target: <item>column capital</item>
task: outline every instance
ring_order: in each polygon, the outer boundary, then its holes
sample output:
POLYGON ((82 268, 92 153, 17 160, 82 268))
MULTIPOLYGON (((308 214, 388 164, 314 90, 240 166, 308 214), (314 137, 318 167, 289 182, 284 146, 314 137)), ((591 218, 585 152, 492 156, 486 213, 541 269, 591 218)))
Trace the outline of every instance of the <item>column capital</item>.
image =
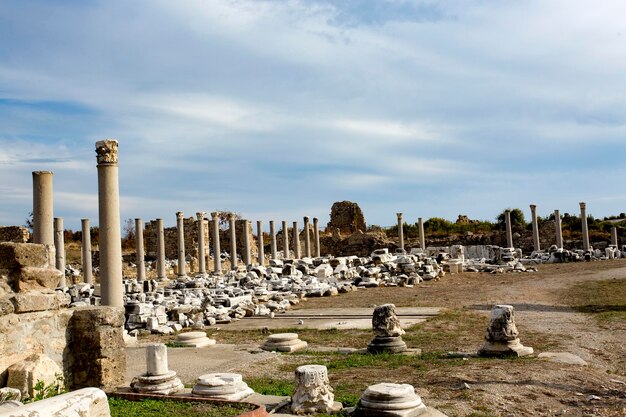
POLYGON ((178 211, 177 213, 176 211, 176 215, 177 219, 182 220, 184 217, 184 213, 182 211, 178 211))
POLYGON ((107 139, 100 141, 96 142, 96 147, 97 161, 98 165, 118 165, 118 141, 114 139, 107 139))
POLYGON ((204 220, 204 218, 205 212, 197 212, 196 215, 198 221, 200 221, 204 220))
POLYGON ((580 205, 580 209, 582 210, 586 209, 586 203, 584 202, 580 202, 579 205, 580 205))
POLYGON ((310 219, 309 216, 304 216, 303 219, 305 223, 308 223, 310 219))
POLYGON ((49 175, 53 175, 53 172, 51 171, 33 171, 32 174, 34 176, 49 175))
POLYGON ((400 213, 396 213, 398 219, 402 219, 403 213, 399 212, 400 213))
POLYGON ((219 212, 211 212, 211 216, 214 220, 215 219, 219 216, 219 212))
POLYGON ((316 217, 313 218, 313 223, 318 223, 319 219, 316 217))
POLYGON ((531 211, 535 211, 536 209, 536 205, 534 204, 530 204, 530 207, 531 211))

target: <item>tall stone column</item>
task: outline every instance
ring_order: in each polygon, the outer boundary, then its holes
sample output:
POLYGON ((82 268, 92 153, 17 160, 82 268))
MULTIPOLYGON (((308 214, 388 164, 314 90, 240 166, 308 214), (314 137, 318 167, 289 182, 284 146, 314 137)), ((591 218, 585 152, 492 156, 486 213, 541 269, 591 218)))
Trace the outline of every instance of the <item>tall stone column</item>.
POLYGON ((426 248, 425 245, 425 241, 424 224, 423 220, 420 216, 418 219, 419 235, 420 243, 420 247, 424 252, 426 248))
POLYGON ((513 241, 512 232, 511 217, 510 215, 511 211, 507 209, 504 214, 505 214, 505 218, 506 238, 506 243, 508 248, 514 248, 513 241))
POLYGON ((583 251, 587 252, 590 248, 589 235, 587 222, 586 207, 586 202, 580 202, 580 213, 582 229, 583 251))
POLYGON ((122 262, 119 195, 118 157, 118 142, 114 140, 104 140, 96 143, 98 177, 99 223, 99 244, 100 264, 101 304, 116 307, 123 307, 122 262))
POLYGON ((258 252, 258 263, 260 266, 264 266, 264 244, 262 226, 262 221, 258 220, 260 221, 257 221, 257 230, 258 252))
POLYGON ((236 230, 235 217, 233 213, 229 213, 229 222, 230 244, 230 252, 231 270, 236 270, 238 265, 237 253, 236 236, 236 230))
POLYGON ((270 241, 271 259, 277 259, 277 247, 276 240, 275 225, 273 220, 269 220, 270 234, 270 241))
POLYGON ((563 241, 561 223, 561 219, 559 210, 555 210, 554 212, 555 222, 556 244, 557 248, 562 249, 563 247, 563 241))
POLYGON ((164 230, 163 219, 161 218, 156 219, 157 237, 157 280, 161 281, 167 279, 165 263, 165 253, 164 230))
POLYGON ((92 265, 91 235, 90 234, 90 223, 89 219, 81 219, 82 233, 82 265, 83 279, 84 283, 91 284, 93 283, 92 265))
POLYGON ((66 263, 65 258, 64 235, 64 226, 62 218, 54 218, 54 236, 55 258, 55 268, 62 272, 62 277, 58 285, 60 287, 67 287, 66 281, 65 270, 66 263))
POLYGON ((618 242, 617 229, 616 227, 612 227, 611 230, 611 245, 618 247, 618 242))
POLYGON ((213 234, 213 241, 214 263, 214 273, 219 274, 222 272, 221 265, 221 253, 220 242, 219 225, 218 212, 211 212, 211 219, 212 217, 211 223, 213 234))
POLYGON ((144 257, 145 255, 144 251, 143 230, 143 223, 141 218, 135 218, 135 225, 136 247, 136 259, 137 277, 137 281, 144 281, 146 278, 146 274, 144 257))
POLYGON ((310 238, 309 221, 309 217, 305 215, 303 219, 304 223, 304 234, 305 254, 304 252, 305 257, 310 258, 311 256, 310 238))
POLYGON ((243 220, 241 224, 243 225, 243 253, 242 255, 244 264, 247 266, 251 264, 251 254, 249 234, 250 230, 250 220, 243 220))
POLYGON ((53 173, 49 171, 32 171, 33 181, 33 243, 49 245, 48 250, 50 264, 55 255, 54 244, 53 196, 53 173))
POLYGON ((316 257, 320 257, 320 251, 321 253, 320 246, 319 229, 318 222, 318 218, 314 217, 313 220, 313 224, 314 244, 314 249, 315 255, 316 257))
POLYGON ((536 251, 540 251, 540 242, 539 229, 537 217, 536 212, 536 205, 532 204, 530 206, 531 212, 532 224, 533 236, 533 240, 534 250, 536 251))
POLYGON ((177 234, 178 256, 178 266, 177 277, 187 277, 186 271, 185 252, 184 227, 184 212, 180 211, 176 213, 177 219, 177 234))
POLYGON ((298 225, 297 221, 293 221, 293 235, 294 245, 293 243, 294 249, 294 258, 296 259, 300 259, 301 257, 300 243, 298 225))
POLYGON ((283 243, 284 256, 282 257, 285 259, 290 259, 289 238, 288 228, 287 225, 287 221, 282 221, 283 243))
POLYGON ((397 215, 397 225, 399 241, 399 248, 404 251, 404 241, 403 228, 403 224, 402 213, 396 213, 397 215))
POLYGON ((198 262, 199 267, 198 273, 202 275, 206 275, 206 261, 205 238, 204 217, 205 213, 203 212, 197 212, 196 214, 198 225, 197 224, 198 232, 198 262))

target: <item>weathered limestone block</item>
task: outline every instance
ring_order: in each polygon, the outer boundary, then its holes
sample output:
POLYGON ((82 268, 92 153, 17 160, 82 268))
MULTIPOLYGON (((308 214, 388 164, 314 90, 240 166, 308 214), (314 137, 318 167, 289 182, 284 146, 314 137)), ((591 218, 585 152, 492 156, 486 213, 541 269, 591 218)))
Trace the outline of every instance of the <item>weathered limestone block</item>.
POLYGON ((46 387, 47 386, 58 383, 58 379, 62 379, 63 372, 59 365, 47 356, 43 354, 33 354, 22 361, 11 365, 8 369, 8 386, 20 390, 23 398, 31 398, 35 396, 34 388, 38 381, 42 381, 46 387))
POLYGON ((371 386, 366 389, 361 398, 356 409, 355 416, 362 417, 413 417, 417 416, 428 417, 445 417, 445 415, 434 409, 426 407, 411 385, 407 384, 384 383, 380 383, 371 386))
POLYGON ((400 322, 395 313, 395 304, 385 304, 376 307, 372 317, 372 326, 375 337, 370 343, 367 348, 368 352, 373 353, 380 353, 384 352, 395 353, 403 352, 407 350, 406 344, 401 337, 405 332, 400 326, 400 322))
POLYGON ((482 356, 525 356, 533 353, 533 348, 523 346, 518 337, 519 333, 515 325, 514 310, 513 306, 509 305, 497 305, 491 309, 489 326, 485 337, 486 342, 477 353, 482 356))
POLYGON ((0 226, 0 242, 26 243, 27 243, 30 237, 30 234, 27 228, 22 226, 0 226))
POLYGON ((168 371, 167 347, 163 344, 153 344, 146 347, 146 361, 147 373, 134 378, 131 383, 131 387, 135 392, 168 395, 181 391, 184 387, 180 379, 176 377, 176 371, 168 371))
POLYGON ((4 411, 0 411, 0 417, 24 417, 43 416, 66 417, 110 417, 110 410, 106 395, 103 391, 97 388, 85 388, 80 390, 67 393, 50 398, 38 401, 16 408, 4 411))
POLYGON ((176 339, 175 343, 188 347, 200 348, 216 344, 216 341, 207 337, 206 333, 201 331, 195 332, 188 332, 179 334, 176 339))
POLYGON ((77 307, 68 326, 68 330, 70 339, 68 349, 68 366, 70 377, 69 386, 74 389, 92 386, 110 388, 115 388, 124 384, 126 367, 125 343, 123 337, 124 313, 123 308, 101 306, 95 307, 77 307))
POLYGON ((304 365, 297 368, 295 372, 296 386, 294 393, 292 396, 291 411, 295 414, 332 413, 342 409, 342 404, 334 401, 334 393, 329 381, 326 366, 320 365, 304 365))
POLYGON ((268 351, 293 352, 304 349, 308 346, 308 343, 299 339, 298 334, 294 333, 279 333, 277 334, 273 334, 269 336, 261 347, 261 349, 268 351))
POLYGON ((71 298, 69 294, 57 293, 48 294, 39 292, 32 291, 27 293, 19 293, 10 298, 14 306, 14 311, 19 314, 29 312, 58 310, 61 308, 67 308, 71 302, 71 298))
POLYGON ((327 225, 326 231, 338 229, 342 233, 351 233, 360 230, 364 232, 366 231, 366 226, 364 217, 362 211, 358 205, 358 204, 348 201, 344 201, 340 202, 335 202, 331 208, 330 221, 327 225))
POLYGON ((192 390, 193 395, 232 401, 239 401, 255 393, 242 379, 241 374, 229 373, 213 373, 200 376, 192 390))
POLYGON ((31 290, 54 290, 64 273, 55 269, 50 257, 50 248, 45 245, 26 243, 11 243, 5 242, 0 244, 0 277, 6 277, 7 282, 13 292, 23 292, 31 290))

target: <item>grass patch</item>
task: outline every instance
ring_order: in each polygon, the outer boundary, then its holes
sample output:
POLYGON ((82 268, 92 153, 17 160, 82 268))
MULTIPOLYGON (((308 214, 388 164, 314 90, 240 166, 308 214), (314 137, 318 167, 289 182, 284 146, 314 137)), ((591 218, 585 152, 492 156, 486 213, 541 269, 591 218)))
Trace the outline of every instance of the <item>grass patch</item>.
MULTIPOLYGON (((342 347, 365 347, 369 342, 373 336, 371 330, 345 329, 347 330, 329 329, 322 330, 295 328, 271 329, 271 334, 282 333, 297 333, 300 339, 306 341, 311 345, 321 346, 342 347)), ((211 332, 209 329, 209 337, 214 338, 220 343, 237 344, 247 344, 251 343, 262 344, 267 338, 268 334, 264 334, 261 330, 221 330, 211 332)))
POLYGON ((257 393, 265 395, 286 396, 291 396, 294 390, 294 382, 290 380, 259 378, 246 378, 246 383, 257 393))
POLYGON ((241 404, 222 404, 195 402, 187 402, 168 400, 145 399, 137 401, 133 401, 111 397, 108 400, 111 412, 111 417, 121 417, 125 416, 144 417, 157 417, 166 416, 189 417, 225 417, 236 416, 249 409, 249 406, 241 404))
POLYGON ((564 290, 563 301, 580 312, 591 314, 600 322, 615 321, 626 321, 626 278, 613 278, 613 279, 580 283, 564 290))

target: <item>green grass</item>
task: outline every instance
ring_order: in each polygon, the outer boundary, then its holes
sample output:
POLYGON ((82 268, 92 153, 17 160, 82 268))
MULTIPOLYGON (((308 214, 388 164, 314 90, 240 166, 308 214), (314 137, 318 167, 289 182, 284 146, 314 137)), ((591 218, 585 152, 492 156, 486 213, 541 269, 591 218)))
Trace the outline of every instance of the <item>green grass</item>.
POLYGON ((146 399, 138 401, 133 401, 111 397, 108 400, 111 412, 111 417, 123 417, 127 416, 140 417, 166 417, 170 416, 174 417, 224 417, 237 416, 250 407, 243 405, 218 405, 214 403, 188 402, 165 400, 146 399))
POLYGON ((615 278, 607 280, 580 283, 565 290, 563 296, 564 302, 581 312, 591 314, 600 322, 622 321, 626 320, 626 278, 615 278))
POLYGON ((246 378, 246 383, 257 393, 265 395, 286 396, 291 396, 294 390, 294 384, 293 380, 270 379, 266 378, 246 378))

